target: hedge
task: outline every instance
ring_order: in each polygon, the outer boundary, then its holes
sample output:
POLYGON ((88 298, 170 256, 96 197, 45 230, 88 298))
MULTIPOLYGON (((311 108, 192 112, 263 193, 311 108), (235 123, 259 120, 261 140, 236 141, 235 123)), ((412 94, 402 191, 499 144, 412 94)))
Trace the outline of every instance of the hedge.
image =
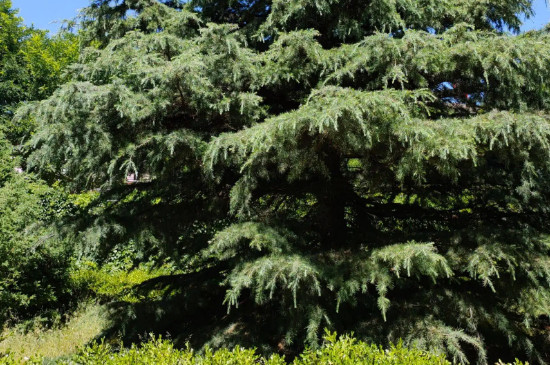
MULTIPOLYGON (((287 365, 285 359, 277 354, 269 357, 262 357, 256 354, 255 350, 236 347, 231 350, 227 349, 222 349, 215 351, 207 349, 200 355, 189 349, 177 350, 170 341, 160 338, 152 338, 150 341, 139 345, 135 344, 128 348, 118 349, 111 345, 103 343, 95 343, 85 348, 78 354, 65 359, 49 360, 37 358, 23 360, 29 365, 41 364, 45 362, 52 364, 123 365, 146 364, 179 365, 287 365)), ((370 364, 383 365, 451 365, 442 354, 433 354, 417 349, 408 349, 399 344, 386 349, 359 341, 349 336, 342 336, 337 338, 336 334, 326 334, 323 346, 318 349, 307 349, 293 361, 291 365, 307 365, 320 364, 343 365, 370 364)), ((11 365, 20 364, 22 359, 17 359, 13 355, 5 354, 0 356, 0 365, 11 365)), ((523 365, 518 360, 514 365, 523 365)))

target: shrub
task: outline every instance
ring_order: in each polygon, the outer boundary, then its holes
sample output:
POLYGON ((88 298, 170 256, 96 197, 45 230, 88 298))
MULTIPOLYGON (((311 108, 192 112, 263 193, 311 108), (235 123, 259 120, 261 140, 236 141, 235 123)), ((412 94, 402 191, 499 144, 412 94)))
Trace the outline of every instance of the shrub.
POLYGON ((285 364, 284 360, 278 356, 273 356, 269 359, 263 359, 256 355, 254 350, 249 350, 236 347, 232 350, 224 349, 213 351, 207 349, 203 355, 196 355, 191 349, 181 350, 176 350, 170 342, 159 338, 151 341, 140 346, 134 345, 129 349, 114 353, 114 348, 110 345, 102 343, 93 345, 87 348, 79 355, 67 362, 70 363, 107 365, 140 364, 158 364, 167 365, 171 364, 186 365, 219 365, 225 364, 246 365, 252 365, 260 363, 272 365, 285 364))
POLYGON ((27 175, 15 175, 0 188, 0 327, 4 321, 19 319, 28 319, 40 314, 61 309, 60 302, 66 307, 71 302, 72 290, 68 276, 71 258, 70 246, 55 238, 55 234, 48 228, 49 221, 59 215, 65 212, 62 193, 27 175))
MULTIPOLYGON (((232 349, 221 349, 214 351, 208 348, 199 355, 189 348, 181 350, 175 348, 169 340, 152 337, 149 341, 140 345, 134 344, 129 348, 125 348, 104 342, 95 343, 85 348, 77 355, 67 358, 52 361, 48 362, 52 364, 65 365, 83 364, 90 365, 132 365, 136 364, 183 365, 283 365, 288 363, 283 357, 275 354, 267 358, 259 356, 253 349, 245 349, 238 346, 232 349)), ((392 345, 389 349, 359 341, 350 336, 343 336, 337 337, 336 333, 326 332, 323 346, 316 350, 307 350, 293 361, 291 365, 313 365, 317 364, 350 365, 360 364, 379 365, 451 365, 442 354, 433 354, 417 349, 407 349, 402 344, 392 345)), ((21 362, 13 355, 0 355, 0 365, 14 365, 21 362)), ((39 358, 27 358, 25 362, 30 365, 42 363, 39 358)), ((525 365, 521 362, 516 360, 512 365, 525 365)), ((497 365, 508 365, 500 361, 497 365)))
MULTIPOLYGON (((1 354, 0 352, 0 364, 3 365, 18 365, 22 363, 22 360, 11 354, 1 354)), ((23 360, 26 365, 37 365, 42 364, 42 360, 37 358, 28 358, 30 359, 25 358, 23 360)))
MULTIPOLYGON (((220 349, 216 351, 207 348, 202 354, 198 354, 189 348, 181 350, 176 349, 171 342, 165 339, 152 337, 149 341, 140 345, 134 344, 129 348, 122 348, 105 342, 95 343, 82 350, 79 354, 69 358, 53 361, 52 364, 121 365, 129 364, 192 365, 253 365, 257 364, 272 365, 280 365, 287 364, 284 358, 278 355, 273 355, 268 358, 258 356, 254 349, 244 349, 238 346, 232 349, 220 349)), ((335 333, 326 333, 323 346, 317 350, 307 350, 293 361, 291 365, 337 364, 342 365, 362 364, 391 365, 446 365, 451 363, 441 354, 433 354, 417 349, 408 349, 399 344, 386 349, 359 341, 349 336, 342 336, 338 338, 335 333)), ((19 363, 13 355, 4 355, 0 360, 0 365, 10 365, 19 363)), ((38 359, 29 359, 31 364, 40 363, 38 359)), ((522 365, 521 361, 516 361, 514 365, 522 365)), ((503 362, 497 365, 505 365, 503 362)))
POLYGON ((350 365, 359 364, 395 365, 404 364, 412 365, 421 364, 437 364, 439 365, 450 364, 442 354, 433 354, 416 349, 408 349, 403 347, 402 342, 397 345, 392 345, 389 349, 385 349, 380 346, 374 345, 370 345, 364 342, 358 341, 352 337, 348 336, 337 337, 335 333, 327 333, 324 339, 326 343, 318 350, 306 350, 300 358, 295 361, 295 365, 332 364, 350 365))

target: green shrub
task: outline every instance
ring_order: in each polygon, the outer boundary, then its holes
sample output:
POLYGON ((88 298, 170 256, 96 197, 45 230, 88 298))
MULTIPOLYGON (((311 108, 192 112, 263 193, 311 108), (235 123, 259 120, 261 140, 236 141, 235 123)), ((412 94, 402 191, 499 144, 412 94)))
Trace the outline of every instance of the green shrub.
POLYGON ((55 233, 48 227, 50 222, 58 216, 66 214, 67 208, 63 198, 63 193, 26 174, 12 176, 6 183, 0 186, 0 327, 5 321, 29 319, 39 314, 54 313, 70 304, 73 294, 69 279, 69 270, 71 259, 70 245, 56 238, 55 233))
POLYGON ((407 349, 403 347, 401 343, 397 345, 393 345, 388 349, 384 349, 380 346, 368 344, 357 340, 349 336, 342 336, 338 339, 335 333, 327 333, 324 339, 326 343, 318 350, 306 350, 300 358, 295 361, 295 365, 332 364, 348 365, 361 364, 395 365, 404 364, 412 365, 421 364, 440 364, 438 365, 450 364, 442 354, 437 355, 428 353, 417 349, 407 349))
MULTIPOLYGON (((134 344, 128 349, 103 342, 93 344, 85 348, 77 355, 71 357, 48 362, 52 364, 121 365, 145 364, 173 365, 254 365, 258 364, 271 365, 283 365, 287 363, 283 357, 278 355, 273 355, 268 358, 258 356, 254 349, 244 349, 238 346, 232 349, 222 349, 214 351, 207 349, 201 354, 197 354, 190 348, 179 350, 175 348, 171 342, 165 339, 152 337, 150 341, 140 345, 134 344)), ((338 338, 335 333, 327 333, 324 338, 324 344, 318 350, 307 350, 293 361, 291 365, 315 365, 319 364, 344 365, 366 364, 373 365, 451 365, 442 354, 432 354, 416 349, 408 349, 399 344, 386 349, 359 341, 349 336, 342 336, 338 338)), ((0 355, 0 365, 13 365, 21 362, 14 355, 0 355)), ((40 364, 39 358, 26 359, 26 364, 40 364)), ((523 365, 521 361, 516 360, 513 365, 523 365)), ((500 361, 497 365, 506 365, 500 361)))
POLYGON ((259 363, 263 363, 271 365, 285 364, 284 360, 278 356, 274 356, 267 360, 263 359, 256 355, 254 350, 248 350, 236 347, 232 350, 223 349, 216 351, 206 350, 203 355, 196 355, 191 349, 181 350, 176 350, 169 341, 160 339, 153 339, 153 340, 140 346, 134 345, 130 348, 116 353, 111 345, 105 344, 96 344, 87 348, 79 355, 68 361, 67 363, 92 364, 104 365, 143 364, 156 364, 167 365, 171 364, 186 365, 227 365, 253 365, 259 363))
POLYGON ((0 353, 0 365, 18 365, 24 362, 27 365, 38 365, 44 363, 41 359, 33 357, 34 358, 28 358, 20 359, 16 356, 10 353, 6 354, 4 354, 0 353))

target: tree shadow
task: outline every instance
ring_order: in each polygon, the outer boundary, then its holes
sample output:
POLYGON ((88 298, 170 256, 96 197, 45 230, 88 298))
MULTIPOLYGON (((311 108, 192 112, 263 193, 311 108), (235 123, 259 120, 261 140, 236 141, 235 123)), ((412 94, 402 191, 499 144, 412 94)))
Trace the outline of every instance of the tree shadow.
POLYGON ((276 325, 273 320, 275 308, 263 307, 259 312, 257 307, 253 308, 249 300, 241 302, 238 310, 229 311, 224 303, 225 289, 218 284, 223 280, 218 267, 189 274, 162 276, 146 281, 135 288, 137 296, 140 300, 134 303, 121 301, 109 303, 110 325, 100 336, 108 340, 120 339, 126 345, 145 341, 152 335, 169 338, 176 347, 182 348, 188 345, 193 349, 200 350, 207 346, 214 349, 222 347, 231 348, 238 345, 248 348, 256 348, 260 354, 268 354, 280 347, 280 335, 277 335, 276 325))

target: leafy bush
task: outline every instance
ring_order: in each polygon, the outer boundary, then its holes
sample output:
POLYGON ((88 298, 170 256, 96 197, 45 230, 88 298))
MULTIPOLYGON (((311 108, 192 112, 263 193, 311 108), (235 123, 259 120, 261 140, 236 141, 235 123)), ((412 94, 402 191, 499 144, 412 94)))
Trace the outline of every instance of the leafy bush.
MULTIPOLYGON (((58 364, 99 364, 103 365, 142 364, 158 364, 231 365, 252 365, 256 364, 277 365, 287 364, 284 358, 278 355, 273 355, 268 358, 258 356, 254 350, 237 347, 231 350, 227 349, 221 349, 217 351, 206 349, 203 354, 196 354, 190 349, 179 350, 174 348, 171 342, 160 338, 152 338, 152 340, 140 346, 133 344, 131 348, 119 350, 114 346, 104 343, 96 343, 86 348, 79 354, 70 359, 58 360, 58 364)), ((449 364, 442 355, 434 355, 418 350, 409 350, 399 346, 393 347, 389 350, 384 350, 380 347, 357 341, 347 336, 336 338, 336 334, 332 334, 325 337, 326 343, 319 351, 307 351, 300 357, 294 360, 293 365, 328 364, 356 364, 360 363, 377 364, 449 364)), ((14 356, 9 356, 0 360, 0 364, 14 364, 14 356)))
MULTIPOLYGON (((79 354, 67 359, 63 359, 51 362, 55 364, 119 365, 130 364, 227 365, 253 365, 257 364, 272 365, 280 365, 287 364, 284 358, 278 355, 273 355, 268 358, 257 355, 255 350, 236 347, 231 350, 225 349, 214 351, 207 349, 202 354, 198 354, 189 348, 182 350, 176 349, 170 341, 160 338, 153 338, 149 341, 141 345, 133 344, 130 348, 124 349, 102 342, 87 347, 79 354)), ((451 363, 441 354, 431 354, 421 350, 404 348, 401 344, 392 346, 388 349, 358 341, 349 336, 342 336, 338 338, 335 333, 327 333, 324 338, 324 344, 319 350, 307 350, 293 361, 292 365, 336 364, 343 365, 361 364, 392 365, 446 365, 451 363)), ((0 365, 7 365, 18 364, 17 359, 12 355, 6 355, 0 358, 0 365)), ((29 359, 27 364, 36 364, 40 363, 37 358, 29 359)), ((517 359, 514 365, 523 365, 517 359)), ((500 361, 497 365, 506 365, 500 361)))
POLYGON ((416 349, 405 349, 401 343, 397 345, 391 345, 390 349, 385 349, 380 346, 365 343, 348 336, 343 336, 338 339, 335 333, 325 335, 325 345, 318 350, 306 350, 302 356, 294 364, 299 365, 326 364, 339 364, 343 365, 362 364, 371 364, 390 365, 407 364, 411 365, 422 364, 450 364, 442 354, 436 355, 416 349))
MULTIPOLYGON (((124 350, 118 353, 114 353, 114 348, 106 344, 96 344, 87 348, 79 355, 70 360, 69 363, 73 362, 84 364, 104 364, 108 365, 135 364, 202 364, 206 365, 223 364, 236 364, 250 365, 257 364, 260 358, 256 355, 254 350, 247 350, 236 346, 233 350, 223 349, 215 352, 208 350, 202 355, 195 355, 192 350, 188 349, 180 351, 174 348, 172 344, 168 341, 160 339, 153 339, 153 340, 140 346, 133 345, 130 349, 124 350)), ((283 359, 278 356, 274 356, 267 360, 263 359, 265 364, 275 365, 285 363, 283 359)))
POLYGON ((64 212, 63 193, 49 187, 27 175, 14 175, 0 189, 0 324, 11 319, 27 319, 50 310, 60 310, 59 303, 69 304, 72 291, 68 274, 71 261, 69 246, 63 242, 58 240, 47 226, 48 222, 64 212))
MULTIPOLYGON (((0 364, 3 365, 17 365, 21 364, 22 361, 13 355, 11 354, 0 354, 0 364)), ((37 358, 31 358, 27 359, 23 359, 25 364, 30 365, 37 365, 42 364, 41 360, 37 358)))

